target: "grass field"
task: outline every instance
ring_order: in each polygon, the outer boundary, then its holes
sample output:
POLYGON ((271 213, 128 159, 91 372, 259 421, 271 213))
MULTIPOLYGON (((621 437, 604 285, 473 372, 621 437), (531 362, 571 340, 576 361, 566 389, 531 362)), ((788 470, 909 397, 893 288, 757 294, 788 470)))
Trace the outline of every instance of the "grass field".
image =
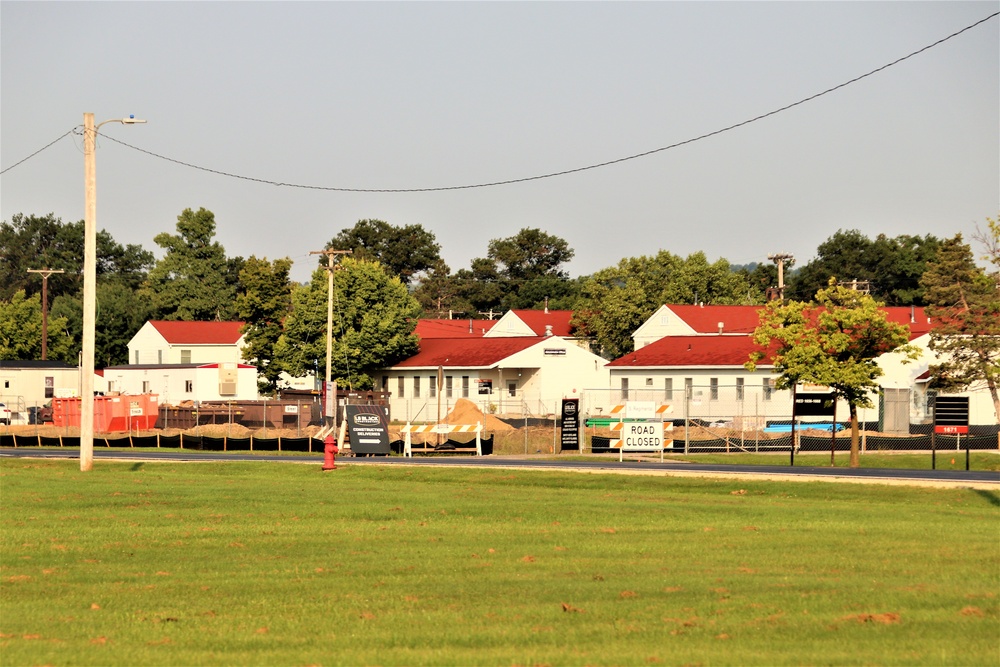
POLYGON ((79 473, 77 461, 0 461, 0 661, 4 665, 853 665, 999 665, 1000 654, 1000 500, 996 492, 955 489, 711 480, 525 471, 350 466, 322 474, 318 466, 268 463, 162 464, 96 462, 92 473, 79 473))

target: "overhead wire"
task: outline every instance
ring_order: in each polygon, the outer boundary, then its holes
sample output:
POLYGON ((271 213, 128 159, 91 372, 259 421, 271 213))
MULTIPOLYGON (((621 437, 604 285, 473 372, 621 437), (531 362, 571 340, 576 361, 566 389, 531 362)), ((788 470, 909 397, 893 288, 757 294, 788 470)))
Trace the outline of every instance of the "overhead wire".
POLYGON ((778 114, 817 99, 865 79, 940 45, 998 16, 1000 12, 994 13, 917 50, 863 74, 792 103, 716 130, 661 147, 626 156, 584 166, 536 175, 510 179, 470 184, 420 188, 359 188, 297 184, 241 175, 196 165, 140 148, 110 136, 106 138, 126 147, 166 161, 202 171, 232 178, 281 187, 323 191, 366 193, 419 193, 462 190, 500 186, 540 180, 592 170, 634 160, 687 145, 734 130, 778 114))
MULTIPOLYGON (((135 146, 108 135, 101 135, 116 143, 152 157, 193 169, 235 179, 281 187, 322 191, 366 193, 418 193, 463 190, 515 184, 551 178, 597 169, 641 158, 687 145, 740 128, 778 114, 822 97, 872 76, 940 45, 998 16, 1000 12, 995 12, 971 24, 915 51, 858 76, 797 101, 719 129, 664 146, 617 158, 579 167, 525 177, 469 184, 420 188, 359 188, 297 184, 237 174, 190 163, 135 146)), ((75 131, 74 128, 20 161, 0 171, 3 174, 32 158, 75 131)))

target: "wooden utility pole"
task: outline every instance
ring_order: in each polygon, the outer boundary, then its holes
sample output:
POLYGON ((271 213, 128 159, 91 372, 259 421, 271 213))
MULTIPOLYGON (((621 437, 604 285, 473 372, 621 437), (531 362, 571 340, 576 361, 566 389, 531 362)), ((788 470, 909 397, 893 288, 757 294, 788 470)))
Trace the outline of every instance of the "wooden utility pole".
MULTIPOLYGON (((331 380, 332 360, 332 326, 333 304, 333 275, 338 265, 335 265, 335 257, 339 255, 351 254, 352 250, 341 250, 328 249, 321 251, 311 251, 310 254, 327 255, 328 289, 327 329, 326 346, 326 351, 325 386, 328 391, 331 380)), ((334 425, 336 428, 337 402, 337 397, 333 396, 334 408, 334 425)))
POLYGON ((784 302, 784 264, 786 260, 794 260, 793 255, 788 253, 778 253, 776 254, 768 255, 768 259, 777 264, 778 272, 778 298, 784 302))
POLYGON ((30 269, 26 272, 33 273, 37 273, 41 275, 43 280, 42 293, 42 341, 41 360, 47 360, 47 281, 50 276, 57 273, 64 273, 64 270, 45 269, 33 270, 30 269))

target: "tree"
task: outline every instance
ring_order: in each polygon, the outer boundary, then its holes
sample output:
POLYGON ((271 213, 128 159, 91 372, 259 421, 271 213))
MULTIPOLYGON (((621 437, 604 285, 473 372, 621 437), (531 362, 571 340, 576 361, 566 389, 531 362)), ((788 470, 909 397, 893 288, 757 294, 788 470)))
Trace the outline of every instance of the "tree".
MULTIPOLYGON (((96 289, 95 363, 98 368, 128 363, 128 343, 152 314, 150 306, 145 300, 137 298, 136 293, 125 284, 117 281, 100 281, 96 289)), ((76 364, 82 347, 82 300, 76 296, 63 295, 56 298, 52 305, 49 321, 51 326, 53 316, 65 318, 64 332, 71 342, 65 361, 76 364)))
MULTIPOLYGON (((421 308, 398 277, 390 275, 382 264, 349 258, 343 258, 334 274, 334 307, 332 369, 332 379, 352 388, 372 388, 374 372, 398 362, 414 354, 418 348, 418 339, 413 334, 421 308)), ((291 375, 302 375, 312 371, 322 378, 326 363, 328 283, 327 270, 320 268, 313 272, 311 283, 295 289, 292 296, 292 310, 285 321, 283 333, 275 347, 275 358, 291 375)))
POLYGON ((905 325, 889 322, 879 302, 865 293, 837 285, 835 277, 831 277, 827 288, 816 293, 816 302, 789 301, 785 306, 779 301, 769 302, 761 312, 760 324, 753 334, 753 340, 761 348, 752 354, 745 367, 755 372, 758 362, 769 356, 778 375, 775 384, 776 389, 791 389, 803 382, 829 386, 836 398, 847 402, 850 410, 851 430, 850 466, 859 466, 859 448, 858 407, 873 407, 871 393, 879 388, 876 380, 884 373, 875 360, 881 355, 890 352, 904 354, 907 360, 917 358, 920 350, 908 344, 909 330, 905 325))
POLYGON ((243 350, 243 359, 257 366, 259 390, 265 394, 273 394, 278 387, 278 381, 283 368, 275 358, 275 349, 281 336, 284 320, 291 310, 291 297, 293 285, 289 277, 292 263, 288 258, 271 261, 251 256, 246 262, 240 274, 240 286, 236 301, 236 314, 245 323, 242 330, 246 344, 243 350))
MULTIPOLYGON (((41 298, 37 295, 28 298, 22 290, 13 294, 9 300, 0 301, 0 360, 33 360, 41 358, 42 327, 41 298)), ((63 332, 65 328, 65 318, 50 317, 48 321, 48 336, 47 345, 49 356, 54 359, 65 359, 72 342, 63 332)))
POLYGON ((584 280, 573 321, 577 337, 592 339, 598 352, 607 358, 614 359, 633 350, 632 333, 664 303, 763 304, 764 290, 749 282, 745 273, 733 272, 725 258, 710 264, 702 251, 694 253, 683 259, 662 249, 657 255, 622 259, 617 266, 601 270, 584 280))
POLYGON ((201 207, 196 213, 187 208, 177 217, 177 234, 159 233, 153 241, 166 251, 150 272, 144 284, 143 293, 150 299, 157 317, 168 320, 193 320, 197 321, 228 320, 234 316, 235 282, 241 260, 227 260, 223 246, 213 240, 216 226, 213 213, 201 207))
MULTIPOLYGON (((62 274, 53 274, 47 282, 50 302, 61 295, 73 295, 82 291, 82 270, 84 250, 84 222, 64 223, 51 213, 46 216, 26 216, 16 213, 9 222, 0 222, 0 299, 9 299, 16 291, 23 290, 28 297, 41 292, 41 281, 37 276, 27 273, 28 269, 44 268, 62 270, 62 274)), ((97 276, 100 281, 116 280, 122 282, 134 290, 141 284, 154 260, 153 254, 137 245, 122 246, 116 242, 106 230, 100 230, 96 236, 97 276)))
MULTIPOLYGON (((324 249, 351 250, 356 259, 376 261, 384 265, 405 284, 410 284, 419 273, 431 270, 440 259, 440 247, 433 234, 418 224, 401 227, 394 226, 381 220, 365 219, 357 222, 353 228, 343 230, 328 243, 324 249)), ((321 258, 320 262, 324 264, 325 258, 321 258)))
POLYGON ((939 356, 940 362, 931 366, 931 387, 945 391, 961 391, 985 385, 989 390, 994 406, 997 422, 1000 423, 1000 398, 997 393, 1000 382, 1000 285, 975 264, 971 248, 963 242, 960 234, 942 243, 935 260, 929 266, 922 279, 928 304, 927 310, 935 325, 930 334, 929 348, 939 356))
POLYGON ((931 235, 922 237, 906 235, 890 238, 882 233, 872 241, 858 230, 839 231, 818 247, 817 257, 791 275, 786 294, 795 295, 813 294, 827 285, 831 276, 838 276, 849 281, 857 280, 867 284, 873 297, 890 305, 921 305, 923 292, 919 281, 928 261, 932 259, 940 241, 931 235))

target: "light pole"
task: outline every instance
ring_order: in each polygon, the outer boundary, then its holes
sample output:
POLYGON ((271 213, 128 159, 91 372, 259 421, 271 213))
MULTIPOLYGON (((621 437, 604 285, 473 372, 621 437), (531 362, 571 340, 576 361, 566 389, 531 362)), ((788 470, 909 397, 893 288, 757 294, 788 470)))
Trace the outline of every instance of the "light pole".
POLYGON ((80 444, 80 471, 90 471, 93 463, 94 408, 95 327, 96 311, 96 165, 95 150, 97 133, 100 127, 109 122, 127 124, 146 123, 131 115, 126 118, 103 121, 95 126, 93 113, 84 112, 85 203, 84 270, 83 305, 82 362, 80 444))

